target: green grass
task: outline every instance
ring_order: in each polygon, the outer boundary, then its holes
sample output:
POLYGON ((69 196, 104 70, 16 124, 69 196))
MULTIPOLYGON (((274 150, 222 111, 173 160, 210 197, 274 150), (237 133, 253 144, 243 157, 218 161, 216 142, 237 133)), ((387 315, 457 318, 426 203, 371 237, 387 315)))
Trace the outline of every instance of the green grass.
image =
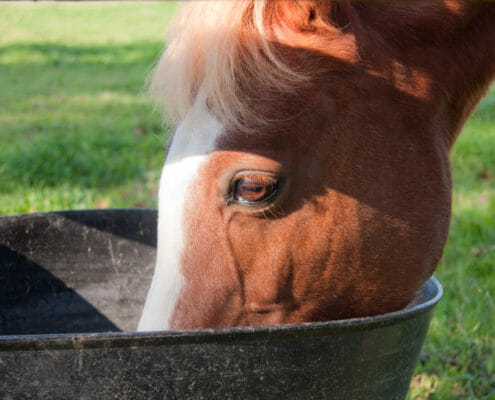
POLYGON ((495 87, 492 87, 464 128, 452 152, 453 178, 454 182, 453 211, 449 238, 442 261, 435 274, 443 284, 445 291, 444 299, 438 305, 411 389, 411 399, 495 399, 495 184, 495 87))
POLYGON ((22 3, 18 4, 0 4, 0 166, 0 214, 72 208, 115 207, 156 207, 157 187, 167 136, 145 90, 145 80, 162 48, 166 27, 176 7, 175 3, 85 3, 53 4, 22 3))
MULTIPOLYGON (((173 3, 26 3, 0 4, 0 214, 61 209, 76 209, 100 207, 156 207, 156 192, 167 134, 145 91, 145 80, 162 46, 167 24, 176 7, 173 3)), ((410 399, 495 399, 495 90, 484 100, 466 126, 452 153, 454 185, 454 203, 450 237, 443 260, 436 274, 445 287, 445 296, 438 306, 411 388, 410 399)))

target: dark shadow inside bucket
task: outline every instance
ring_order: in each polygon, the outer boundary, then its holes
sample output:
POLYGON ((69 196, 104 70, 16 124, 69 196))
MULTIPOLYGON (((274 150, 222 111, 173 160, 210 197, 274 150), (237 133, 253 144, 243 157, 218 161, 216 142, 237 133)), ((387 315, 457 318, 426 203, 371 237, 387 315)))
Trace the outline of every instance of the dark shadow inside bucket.
POLYGON ((135 329, 148 288, 154 263, 156 242, 156 212, 152 210, 104 210, 95 212, 76 211, 19 215, 0 218, 0 335, 122 331, 135 329))
POLYGON ((28 259, 22 255, 0 244, 0 286, 1 290, 0 305, 0 335, 39 334, 79 332, 92 332, 119 331, 118 327, 104 316, 93 306, 67 285, 40 265, 28 259))

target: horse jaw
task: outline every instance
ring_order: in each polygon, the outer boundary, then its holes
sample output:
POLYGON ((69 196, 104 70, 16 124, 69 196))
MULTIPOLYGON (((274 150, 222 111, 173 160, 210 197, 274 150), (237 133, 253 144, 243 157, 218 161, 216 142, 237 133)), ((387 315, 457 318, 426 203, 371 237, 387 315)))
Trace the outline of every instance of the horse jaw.
POLYGON ((138 327, 138 331, 168 330, 170 325, 170 319, 174 311, 185 282, 181 267, 182 259, 185 246, 185 233, 183 229, 185 216, 185 205, 189 197, 188 193, 200 167, 214 149, 215 141, 224 128, 211 114, 208 110, 205 95, 200 91, 193 106, 178 127, 173 138, 162 173, 159 188, 159 207, 157 256, 155 270, 138 327))

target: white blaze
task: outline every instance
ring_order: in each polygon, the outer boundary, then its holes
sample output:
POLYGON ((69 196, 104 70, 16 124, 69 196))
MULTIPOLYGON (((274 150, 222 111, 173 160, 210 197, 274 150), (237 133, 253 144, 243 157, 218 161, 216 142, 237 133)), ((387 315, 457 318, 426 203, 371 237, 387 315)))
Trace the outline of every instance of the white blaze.
POLYGON ((162 173, 159 189, 159 207, 157 257, 155 269, 151 284, 138 327, 138 331, 164 330, 169 329, 169 321, 172 315, 185 282, 181 270, 181 262, 185 240, 185 233, 183 229, 183 223, 187 217, 184 213, 184 208, 190 187, 197 175, 200 167, 207 157, 214 149, 215 141, 222 131, 222 126, 208 110, 205 95, 200 91, 193 106, 176 130, 162 173))

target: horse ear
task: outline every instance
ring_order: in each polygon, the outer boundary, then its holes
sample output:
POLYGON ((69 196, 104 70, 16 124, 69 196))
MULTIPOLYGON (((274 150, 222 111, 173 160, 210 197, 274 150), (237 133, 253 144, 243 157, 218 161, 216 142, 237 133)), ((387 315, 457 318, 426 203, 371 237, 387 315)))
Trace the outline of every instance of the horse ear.
POLYGON ((346 2, 342 2, 334 2, 331 4, 329 16, 330 18, 330 22, 337 28, 344 30, 350 26, 350 4, 346 2))
POLYGON ((352 5, 347 2, 323 0, 307 0, 298 2, 269 2, 271 10, 267 15, 269 25, 275 21, 275 25, 289 27, 296 32, 328 32, 329 30, 342 31, 350 27, 352 16, 352 5))
POLYGON ((317 2, 312 2, 306 5, 307 7, 306 13, 308 18, 307 19, 308 23, 312 25, 318 25, 319 20, 336 28, 342 30, 346 29, 350 24, 350 5, 348 2, 334 1, 315 1, 317 2))

